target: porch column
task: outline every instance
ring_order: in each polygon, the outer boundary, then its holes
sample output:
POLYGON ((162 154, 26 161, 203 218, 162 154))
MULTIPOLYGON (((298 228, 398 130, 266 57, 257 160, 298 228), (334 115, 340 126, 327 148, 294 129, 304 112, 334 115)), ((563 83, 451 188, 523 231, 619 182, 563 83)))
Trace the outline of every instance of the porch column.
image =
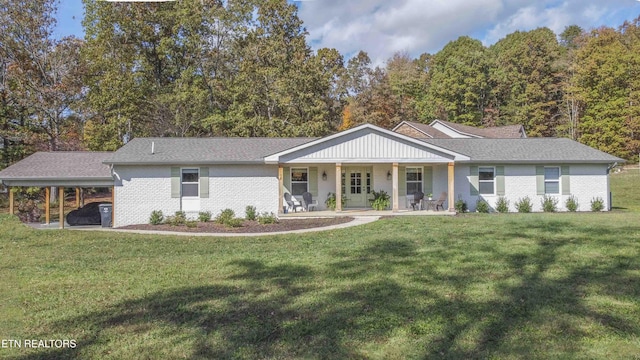
POLYGON ((50 223, 50 192, 51 188, 50 187, 46 187, 45 190, 45 224, 49 225, 50 223))
POLYGON ((78 187, 75 188, 76 202, 76 209, 80 208, 80 188, 78 187))
POLYGON ((284 177, 284 172, 282 164, 278 164, 278 196, 279 194, 278 201, 278 213, 283 213, 283 206, 284 208, 283 199, 284 194, 283 192, 284 180, 283 175, 284 177))
POLYGON ((58 188, 59 192, 59 227, 60 229, 64 229, 64 188, 65 187, 61 186, 58 188))
POLYGON ((454 163, 449 161, 448 166, 448 204, 449 206, 448 211, 451 212, 455 212, 454 199, 454 163))
POLYGON ((111 189, 111 200, 112 206, 111 223, 111 227, 115 227, 115 186, 112 186, 111 189))
POLYGON ((7 189, 9 193, 9 214, 13 215, 14 213, 14 193, 13 193, 11 188, 9 187, 7 187, 7 189))
POLYGON ((399 210, 399 181, 398 174, 399 176, 398 168, 398 164, 396 161, 392 166, 392 211, 396 212, 397 211, 399 210))
POLYGON ((342 201, 341 176, 341 163, 336 163, 336 192, 335 190, 336 198, 336 209, 334 209, 338 212, 342 211, 342 201))

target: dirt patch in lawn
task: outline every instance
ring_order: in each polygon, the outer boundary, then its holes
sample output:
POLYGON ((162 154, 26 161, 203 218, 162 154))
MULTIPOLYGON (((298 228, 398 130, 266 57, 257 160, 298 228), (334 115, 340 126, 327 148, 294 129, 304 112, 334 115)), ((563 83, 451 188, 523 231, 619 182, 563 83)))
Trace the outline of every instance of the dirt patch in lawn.
POLYGON ((249 221, 245 220, 242 227, 233 228, 212 222, 203 223, 199 222, 196 227, 187 227, 186 225, 174 226, 166 224, 156 225, 147 224, 131 225, 118 228, 122 229, 148 230, 161 231, 174 231, 191 232, 214 233, 248 233, 277 232, 322 227, 346 223, 352 221, 353 217, 338 217, 334 218, 319 218, 297 219, 280 219, 278 223, 272 224, 260 224, 256 221, 249 221))

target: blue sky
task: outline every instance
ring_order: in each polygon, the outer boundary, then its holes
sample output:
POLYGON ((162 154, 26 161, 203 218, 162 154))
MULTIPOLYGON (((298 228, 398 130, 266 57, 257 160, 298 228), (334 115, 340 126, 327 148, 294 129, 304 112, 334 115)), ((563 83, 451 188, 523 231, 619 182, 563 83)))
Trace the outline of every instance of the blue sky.
MULTIPOLYGON (((576 24, 586 29, 602 26, 618 27, 626 20, 632 20, 640 16, 640 0, 412 0, 305 0, 295 2, 299 8, 299 15, 309 33, 309 42, 314 49, 325 47, 336 48, 347 58, 360 50, 367 51, 375 64, 382 64, 396 52, 401 51, 415 57, 424 52, 435 53, 447 43, 464 34, 480 40, 486 45, 490 45, 512 32, 518 30, 529 30, 545 26, 559 34, 567 26, 576 24)), ((83 10, 81 0, 60 0, 56 36, 60 37, 70 35, 83 36, 82 26, 83 10)))

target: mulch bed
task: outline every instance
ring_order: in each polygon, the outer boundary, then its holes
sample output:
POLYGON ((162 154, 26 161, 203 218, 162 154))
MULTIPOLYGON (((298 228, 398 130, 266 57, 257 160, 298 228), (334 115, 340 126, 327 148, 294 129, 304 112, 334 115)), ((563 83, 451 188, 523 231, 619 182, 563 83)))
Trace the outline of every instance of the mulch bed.
POLYGON ((250 233, 275 232, 295 230, 322 227, 346 223, 352 221, 353 217, 337 217, 333 218, 320 218, 298 219, 280 219, 278 223, 262 225, 255 221, 249 221, 245 220, 242 227, 234 228, 228 227, 212 222, 203 223, 199 222, 196 227, 191 228, 184 225, 180 226, 173 226, 165 224, 157 225, 146 224, 132 225, 121 227, 118 229, 152 230, 157 231, 171 231, 192 232, 215 233, 250 233))

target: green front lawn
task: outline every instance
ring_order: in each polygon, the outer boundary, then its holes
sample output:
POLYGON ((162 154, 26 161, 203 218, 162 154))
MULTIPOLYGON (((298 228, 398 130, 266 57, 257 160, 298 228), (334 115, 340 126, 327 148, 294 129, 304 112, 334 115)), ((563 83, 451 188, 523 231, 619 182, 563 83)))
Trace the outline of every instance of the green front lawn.
POLYGON ((610 184, 613 200, 612 202, 614 210, 621 211, 632 211, 640 213, 640 170, 637 168, 627 168, 618 173, 611 173, 610 178, 610 184))
POLYGON ((470 215, 458 217, 398 217, 355 228, 313 234, 256 238, 204 238, 147 236, 97 232, 29 230, 9 216, 0 216, 0 339, 76 339, 77 349, 0 349, 0 358, 248 358, 613 358, 628 359, 640 354, 640 231, 637 212, 623 213, 470 215))

